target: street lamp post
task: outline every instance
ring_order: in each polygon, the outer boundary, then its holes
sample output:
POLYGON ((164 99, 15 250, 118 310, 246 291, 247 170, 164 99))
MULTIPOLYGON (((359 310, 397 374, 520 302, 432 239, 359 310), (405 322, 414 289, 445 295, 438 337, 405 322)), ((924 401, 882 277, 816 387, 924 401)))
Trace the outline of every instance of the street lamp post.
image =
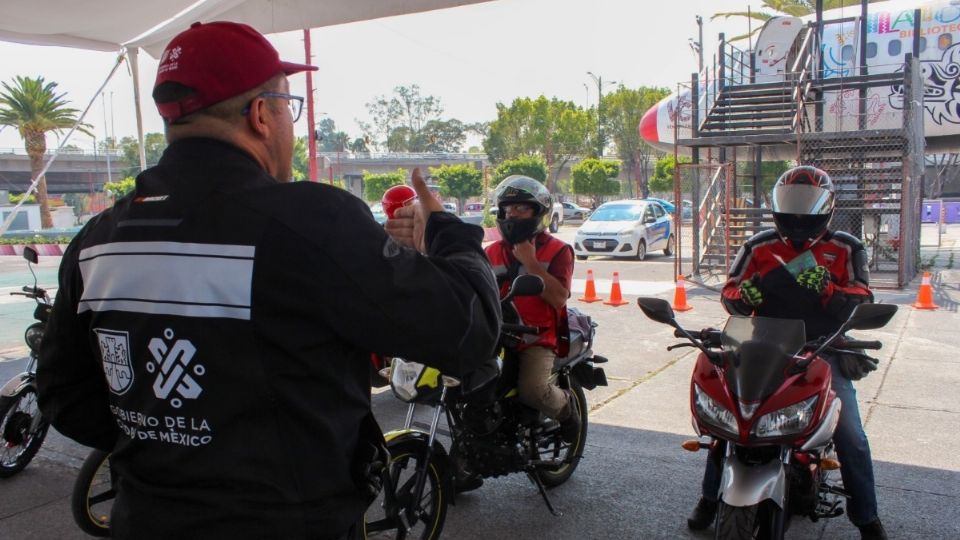
POLYGON ((704 66, 703 65, 703 21, 700 15, 695 16, 698 27, 698 38, 695 43, 692 37, 687 39, 691 48, 698 56, 698 73, 702 74, 704 66))
POLYGON ((616 81, 608 81, 604 83, 601 76, 598 76, 589 71, 587 73, 593 80, 596 84, 598 89, 598 102, 597 106, 598 122, 598 157, 602 158, 605 145, 603 122, 603 102, 602 98, 603 84, 616 84, 616 81))

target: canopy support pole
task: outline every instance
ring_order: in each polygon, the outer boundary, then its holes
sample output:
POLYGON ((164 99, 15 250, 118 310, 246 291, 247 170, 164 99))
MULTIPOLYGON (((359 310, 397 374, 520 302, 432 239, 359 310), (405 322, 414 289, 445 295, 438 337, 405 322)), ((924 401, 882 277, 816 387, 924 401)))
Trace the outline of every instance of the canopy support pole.
POLYGON ((131 47, 127 52, 132 72, 135 108, 138 142, 138 149, 141 173, 146 169, 145 146, 143 128, 142 111, 141 107, 138 57, 139 49, 136 47, 131 47))

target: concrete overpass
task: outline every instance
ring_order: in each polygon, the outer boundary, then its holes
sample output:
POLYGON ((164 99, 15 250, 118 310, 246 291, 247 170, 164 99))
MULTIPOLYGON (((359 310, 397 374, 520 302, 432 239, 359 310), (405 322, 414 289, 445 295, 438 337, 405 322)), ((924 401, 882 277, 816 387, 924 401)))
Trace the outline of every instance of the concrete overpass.
MULTIPOLYGON (((64 150, 53 163, 46 176, 49 193, 54 194, 100 192, 108 179, 108 155, 98 152, 75 150, 64 150)), ((29 158, 24 148, 0 148, 0 189, 12 192, 23 192, 29 187, 31 179, 31 171, 29 158)), ((122 177, 117 170, 127 166, 120 161, 119 152, 114 151, 109 154, 110 176, 114 182, 122 177)), ((49 151, 45 157, 49 159, 49 151)))

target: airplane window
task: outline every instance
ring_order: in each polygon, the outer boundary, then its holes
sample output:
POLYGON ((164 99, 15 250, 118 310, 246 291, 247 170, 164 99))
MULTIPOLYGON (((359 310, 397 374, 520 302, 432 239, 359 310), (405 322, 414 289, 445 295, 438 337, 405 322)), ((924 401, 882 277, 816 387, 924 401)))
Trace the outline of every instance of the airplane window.
POLYGON ((877 56, 878 47, 876 43, 872 42, 868 42, 866 50, 866 58, 873 58, 877 56))
POLYGON ((854 60, 854 49, 852 45, 844 45, 841 50, 841 61, 845 63, 854 60))
POLYGON ((941 50, 945 50, 951 46, 953 42, 952 34, 948 33, 941 35, 938 39, 938 48, 941 50))
POLYGON ((888 55, 892 57, 898 57, 901 53, 901 42, 898 38, 888 43, 888 55))

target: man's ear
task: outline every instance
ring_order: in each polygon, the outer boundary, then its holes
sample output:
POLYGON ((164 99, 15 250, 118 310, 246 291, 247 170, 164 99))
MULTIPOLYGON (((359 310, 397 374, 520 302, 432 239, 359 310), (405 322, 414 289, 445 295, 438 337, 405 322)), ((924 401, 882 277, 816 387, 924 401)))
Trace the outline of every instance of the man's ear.
POLYGON ((246 117, 246 122, 252 133, 256 134, 260 138, 268 138, 270 134, 272 119, 271 111, 269 110, 269 106, 265 99, 261 97, 257 97, 251 102, 250 109, 246 117))

